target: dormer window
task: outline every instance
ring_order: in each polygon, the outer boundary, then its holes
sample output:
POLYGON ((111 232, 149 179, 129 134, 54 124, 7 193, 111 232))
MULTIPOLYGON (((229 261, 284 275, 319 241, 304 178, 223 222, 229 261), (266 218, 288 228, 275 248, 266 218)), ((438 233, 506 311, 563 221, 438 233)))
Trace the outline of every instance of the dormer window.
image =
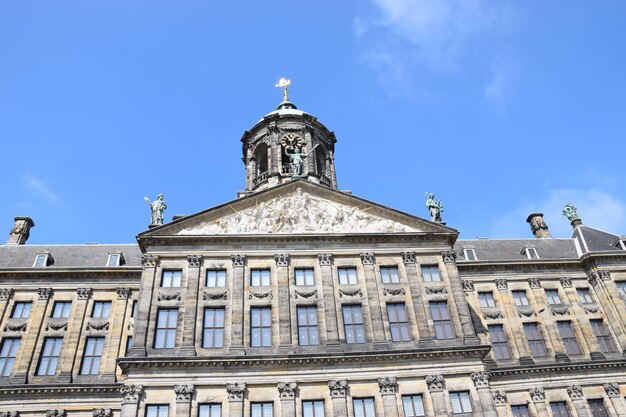
POLYGON ((528 259, 540 259, 536 249, 531 247, 527 248, 525 248, 525 253, 528 259))
POLYGON ((464 256, 466 260, 471 261, 476 261, 477 259, 475 252, 475 250, 471 248, 468 248, 464 249, 464 256))
POLYGON ((117 253, 113 253, 108 255, 108 258, 106 266, 109 267, 116 267, 120 266, 121 262, 121 254, 117 253))
POLYGON ((617 243, 615 246, 619 249, 624 250, 626 250, 626 238, 621 238, 617 243))
POLYGON ((32 267, 41 268, 48 266, 49 260, 49 254, 37 254, 36 258, 32 267))

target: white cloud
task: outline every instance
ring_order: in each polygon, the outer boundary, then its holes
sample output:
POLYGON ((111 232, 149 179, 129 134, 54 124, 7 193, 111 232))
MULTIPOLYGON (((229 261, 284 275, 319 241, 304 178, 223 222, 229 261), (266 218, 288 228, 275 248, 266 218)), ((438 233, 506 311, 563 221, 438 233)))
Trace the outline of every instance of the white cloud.
POLYGON ((25 173, 22 178, 25 183, 32 189, 49 200, 55 202, 61 202, 61 198, 49 188, 45 181, 31 173, 25 173))
POLYGON ((542 212, 551 232, 554 237, 571 237, 572 229, 567 218, 562 215, 562 209, 564 205, 570 203, 577 207, 579 216, 586 225, 620 235, 626 234, 626 202, 603 190, 595 188, 587 189, 562 188, 550 192, 546 199, 536 204, 524 203, 495 220, 492 225, 490 237, 513 238, 530 236, 530 226, 524 221, 531 212, 542 212))

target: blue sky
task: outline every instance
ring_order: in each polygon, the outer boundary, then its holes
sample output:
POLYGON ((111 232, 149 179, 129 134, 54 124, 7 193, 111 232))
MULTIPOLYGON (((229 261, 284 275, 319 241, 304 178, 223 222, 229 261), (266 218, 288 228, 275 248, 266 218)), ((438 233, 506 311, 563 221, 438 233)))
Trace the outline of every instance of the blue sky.
POLYGON ((626 235, 626 172, 624 168, 626 120, 626 2, 602 2, 478 0, 375 0, 330 2, 256 1, 36 1, 0 2, 0 135, 2 154, 0 233, 9 233, 15 215, 30 215, 36 222, 29 243, 131 242, 149 223, 149 210, 142 197, 164 193, 169 207, 165 217, 193 213, 229 200, 245 185, 240 140, 242 133, 279 104, 282 95, 273 85, 282 75, 292 79, 292 101, 335 131, 338 139, 336 157, 339 186, 365 198, 427 218, 425 191, 432 191, 445 203, 444 220, 464 237, 531 237, 525 218, 531 211, 543 211, 554 236, 569 236, 570 226, 560 212, 563 203, 575 204, 584 223, 626 235))

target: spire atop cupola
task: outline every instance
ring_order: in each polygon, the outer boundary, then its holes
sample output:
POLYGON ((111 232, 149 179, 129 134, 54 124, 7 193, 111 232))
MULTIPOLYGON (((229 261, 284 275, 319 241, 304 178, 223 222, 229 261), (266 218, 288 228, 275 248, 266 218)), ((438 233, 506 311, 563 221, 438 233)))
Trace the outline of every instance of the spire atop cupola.
POLYGON ((244 195, 297 179, 303 179, 337 189, 337 185, 334 162, 334 145, 336 141, 334 133, 330 131, 313 116, 297 108, 289 99, 290 80, 282 77, 275 86, 282 88, 283 100, 275 110, 265 116, 242 137, 243 161, 246 167, 246 190, 239 195, 244 195))

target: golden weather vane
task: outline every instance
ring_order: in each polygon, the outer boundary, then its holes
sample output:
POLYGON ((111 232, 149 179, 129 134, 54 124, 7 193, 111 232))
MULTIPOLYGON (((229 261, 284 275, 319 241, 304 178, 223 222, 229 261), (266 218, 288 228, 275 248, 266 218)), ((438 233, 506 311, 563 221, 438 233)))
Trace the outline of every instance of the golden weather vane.
POLYGON ((281 78, 276 85, 275 83, 275 87, 281 87, 283 90, 283 101, 289 101, 288 94, 288 87, 291 83, 291 80, 287 79, 289 78, 281 78))

